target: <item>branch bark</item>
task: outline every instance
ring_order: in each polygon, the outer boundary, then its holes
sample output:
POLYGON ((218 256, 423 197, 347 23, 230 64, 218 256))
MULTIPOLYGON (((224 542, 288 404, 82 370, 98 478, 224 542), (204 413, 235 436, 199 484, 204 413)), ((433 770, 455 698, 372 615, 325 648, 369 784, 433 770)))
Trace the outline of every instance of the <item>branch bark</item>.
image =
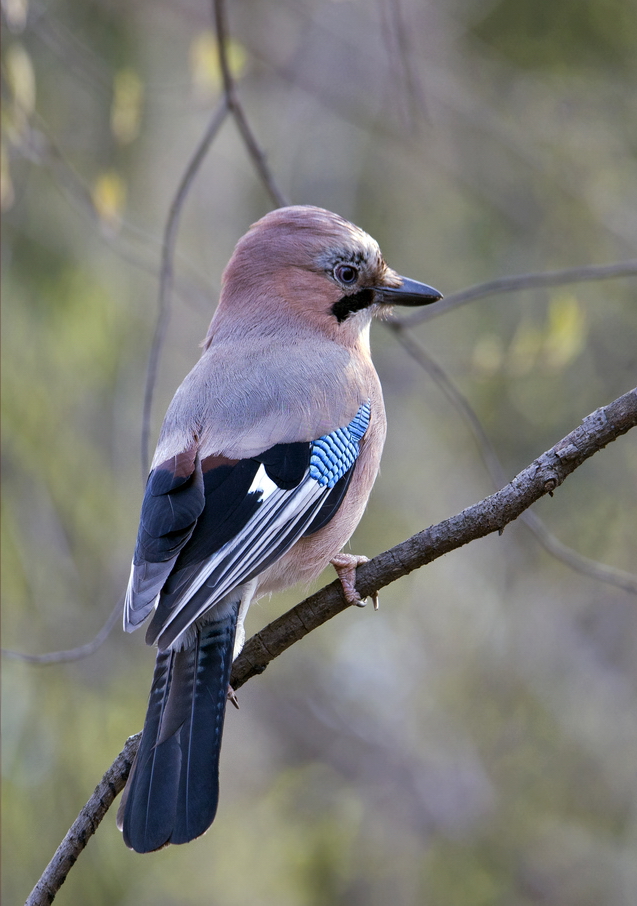
MULTIPOLYGON (((369 561, 357 570, 357 586, 362 598, 369 596, 416 569, 478 538, 503 529, 543 495, 550 494, 587 459, 637 425, 637 387, 586 417, 578 427, 532 463, 499 491, 450 518, 415 535, 369 561)), ((345 602, 340 583, 337 580, 304 600, 251 638, 233 665, 231 683, 236 690, 254 676, 262 673, 270 662, 310 632, 350 606, 345 602)), ((27 901, 26 906, 49 906, 75 862, 117 795, 125 785, 141 734, 128 738, 123 750, 108 770, 65 837, 27 901)))
POLYGON ((51 904, 73 865, 91 837, 96 831, 104 816, 118 794, 124 787, 137 750, 141 733, 127 739, 125 747, 106 772, 90 798, 67 833, 42 876, 27 899, 25 906, 47 906, 51 904))

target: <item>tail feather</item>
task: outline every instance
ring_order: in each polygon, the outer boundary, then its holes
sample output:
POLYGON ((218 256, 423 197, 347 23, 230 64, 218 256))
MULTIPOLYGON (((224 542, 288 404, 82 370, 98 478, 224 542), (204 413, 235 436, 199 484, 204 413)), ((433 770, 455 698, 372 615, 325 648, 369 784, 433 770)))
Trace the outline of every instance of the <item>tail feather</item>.
POLYGON ((168 844, 186 843, 204 833, 213 821, 218 803, 218 765, 239 602, 231 606, 223 619, 207 624, 199 630, 193 646, 181 652, 162 651, 158 653, 148 709, 141 742, 120 808, 118 819, 127 845, 138 852, 154 851, 168 844))

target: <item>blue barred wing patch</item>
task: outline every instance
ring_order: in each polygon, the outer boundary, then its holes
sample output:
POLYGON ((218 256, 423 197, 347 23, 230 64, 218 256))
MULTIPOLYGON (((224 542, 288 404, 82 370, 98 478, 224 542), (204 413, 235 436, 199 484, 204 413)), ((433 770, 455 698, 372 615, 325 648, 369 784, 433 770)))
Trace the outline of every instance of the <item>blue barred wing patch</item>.
POLYGON ((371 414, 371 407, 369 401, 360 406, 354 418, 349 425, 343 428, 339 428, 329 434, 322 436, 311 444, 311 451, 309 473, 311 478, 317 481, 321 486, 331 488, 338 482, 353 465, 359 455, 359 443, 368 428, 371 414))

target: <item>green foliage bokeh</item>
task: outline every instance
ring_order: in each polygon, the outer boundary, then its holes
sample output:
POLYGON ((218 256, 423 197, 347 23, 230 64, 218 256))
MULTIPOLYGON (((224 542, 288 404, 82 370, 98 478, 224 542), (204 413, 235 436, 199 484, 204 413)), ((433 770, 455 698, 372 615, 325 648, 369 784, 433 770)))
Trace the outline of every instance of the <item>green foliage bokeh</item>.
MULTIPOLYGON (((349 611, 288 652, 240 693, 241 711, 228 716, 222 759, 222 803, 212 831, 195 843, 142 858, 127 851, 109 813, 55 901, 64 904, 348 906, 632 905, 637 884, 637 611, 633 596, 574 573, 547 555, 519 525, 437 562, 384 591, 380 613, 349 611)), ((3 501, 3 647, 31 653, 73 648, 97 633, 125 588, 142 491, 139 449, 144 378, 154 324, 162 229, 179 180, 218 100, 220 88, 209 4, 188 0, 160 4, 60 1, 53 4, 3 2, 3 501)), ((399 2, 244 0, 229 5, 233 62, 243 103, 278 182, 293 202, 320 204, 352 219, 378 238, 392 267, 448 292, 508 274, 622 260, 636 255, 637 168, 635 159, 636 7, 611 0, 399 2)), ((482 299, 416 329, 417 337, 469 398, 511 477, 593 411, 632 387, 637 369, 635 281, 615 280, 482 299)), ((154 657, 142 640, 116 630, 91 658, 44 667, 3 658, 3 903, 22 903, 101 775, 143 719, 154 657)), ((485 496, 492 489, 462 417, 381 326, 375 326, 372 346, 385 391, 390 427, 381 476, 351 549, 372 555, 485 496)), ((156 390, 152 434, 176 386, 196 359, 217 295, 221 272, 239 235, 271 206, 229 121, 211 148, 184 209, 178 244, 173 311, 156 390)), ((634 570, 637 502, 636 440, 629 434, 581 468, 538 512, 560 539, 586 556, 634 570)), ((299 589, 253 607, 247 629, 254 631, 299 599, 299 589)))

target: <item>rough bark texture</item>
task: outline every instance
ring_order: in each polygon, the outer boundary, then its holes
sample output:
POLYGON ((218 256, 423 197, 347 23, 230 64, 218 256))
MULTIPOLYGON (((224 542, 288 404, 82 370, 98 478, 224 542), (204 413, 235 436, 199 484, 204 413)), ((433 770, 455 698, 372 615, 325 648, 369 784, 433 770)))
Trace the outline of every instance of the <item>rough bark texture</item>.
POLYGON ((26 901, 26 906, 49 906, 53 901, 59 889, 64 882, 70 870, 94 833, 116 797, 124 789, 141 736, 140 733, 129 738, 124 748, 106 772, 90 798, 67 833, 37 884, 26 901))

